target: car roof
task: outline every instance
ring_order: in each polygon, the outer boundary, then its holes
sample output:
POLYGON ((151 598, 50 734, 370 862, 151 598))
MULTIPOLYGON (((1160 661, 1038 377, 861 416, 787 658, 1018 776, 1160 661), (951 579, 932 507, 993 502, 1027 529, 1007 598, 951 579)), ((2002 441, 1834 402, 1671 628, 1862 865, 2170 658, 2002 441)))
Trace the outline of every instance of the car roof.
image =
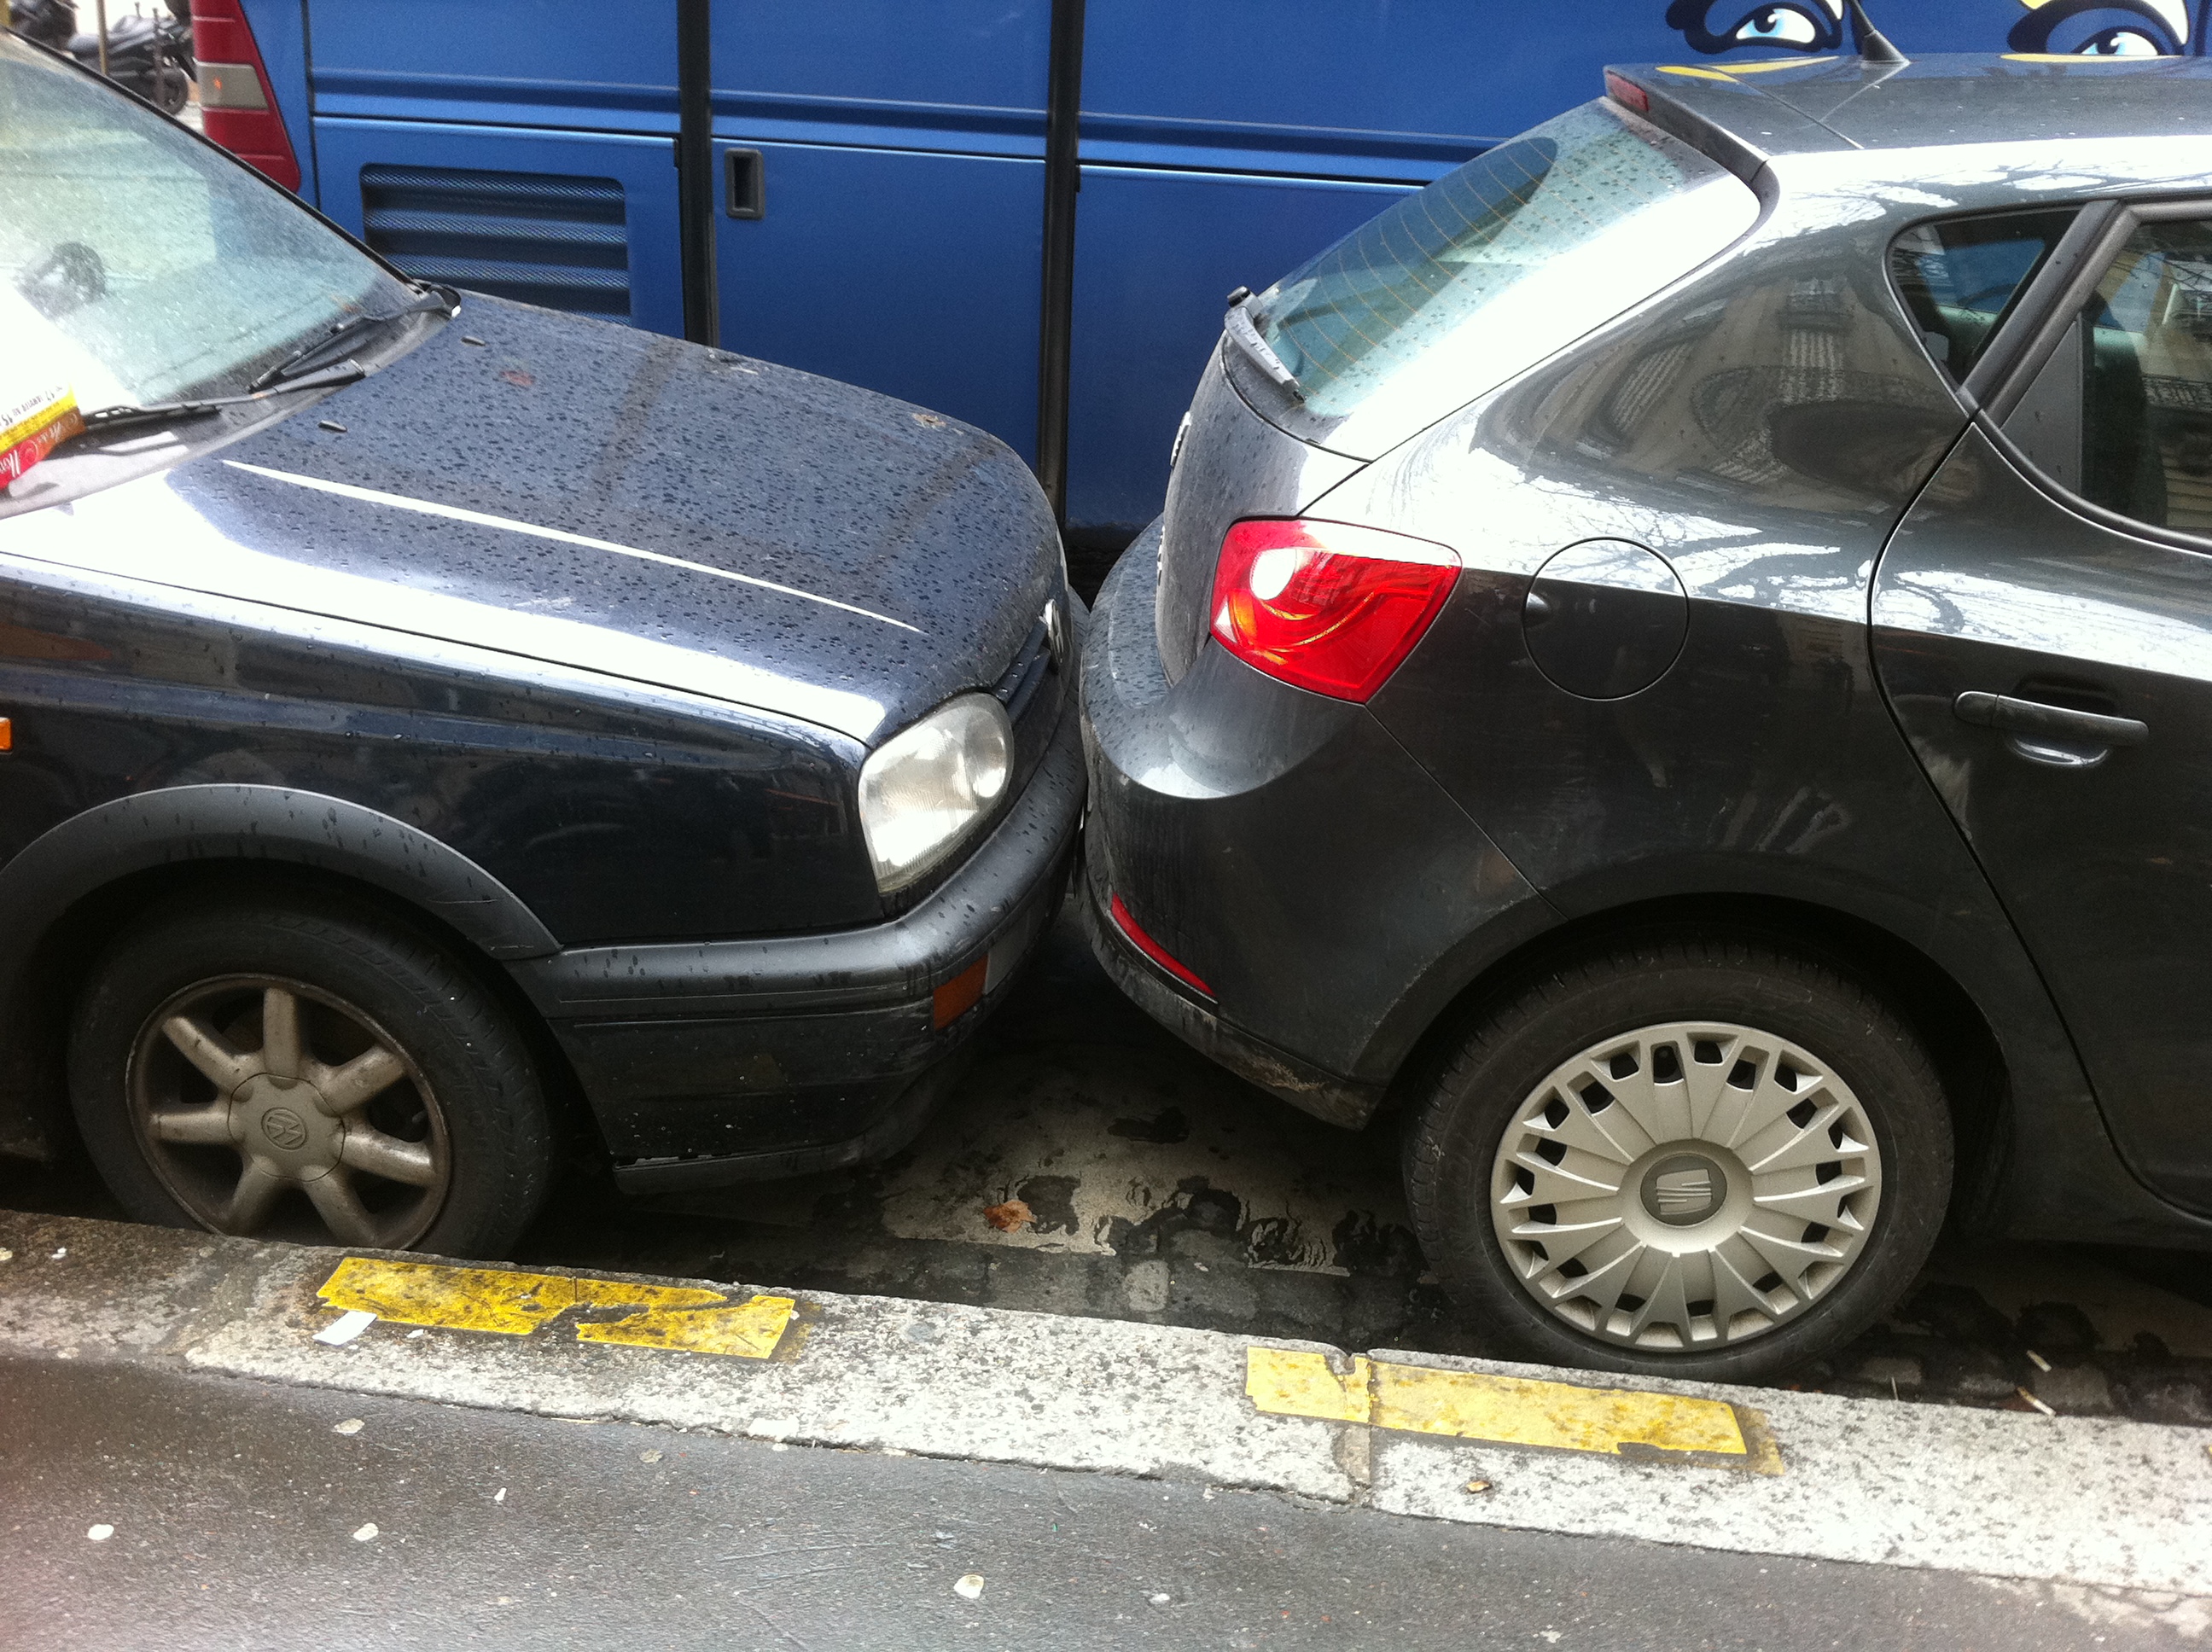
POLYGON ((2212 136, 2212 58, 1936 53, 1898 64, 1850 57, 1624 67, 1607 71, 1650 97, 1652 118, 1662 125, 1686 124, 1715 131, 1760 155, 2043 141, 2212 136))

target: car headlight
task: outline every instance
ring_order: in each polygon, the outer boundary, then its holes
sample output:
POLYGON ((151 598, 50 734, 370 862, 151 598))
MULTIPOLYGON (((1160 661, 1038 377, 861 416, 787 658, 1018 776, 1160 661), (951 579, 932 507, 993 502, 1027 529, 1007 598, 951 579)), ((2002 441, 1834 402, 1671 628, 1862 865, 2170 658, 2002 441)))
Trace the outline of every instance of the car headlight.
POLYGON ((878 886, 886 894, 908 884, 939 863, 990 814, 1011 782, 1013 746, 1012 726, 1004 707, 988 694, 968 693, 949 701, 884 744, 864 762, 859 780, 859 812, 878 886))

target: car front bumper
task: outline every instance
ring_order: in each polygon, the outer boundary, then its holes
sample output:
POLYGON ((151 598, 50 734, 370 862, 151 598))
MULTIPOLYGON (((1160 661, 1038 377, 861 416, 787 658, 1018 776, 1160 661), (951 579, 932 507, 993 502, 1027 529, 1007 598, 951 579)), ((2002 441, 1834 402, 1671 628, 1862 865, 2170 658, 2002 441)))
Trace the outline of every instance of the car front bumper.
POLYGON ((592 1107, 624 1192, 653 1192, 805 1174, 871 1161, 897 1150, 919 1130, 957 1069, 952 1059, 1002 998, 1057 913, 1076 857, 1086 788, 1075 695, 1066 694, 1048 750, 1025 787, 981 844, 943 884, 898 918, 867 928, 762 939, 580 948, 507 967, 550 1027, 592 1107), (981 965, 985 975, 981 999, 945 1026, 937 1025, 936 992, 981 965))

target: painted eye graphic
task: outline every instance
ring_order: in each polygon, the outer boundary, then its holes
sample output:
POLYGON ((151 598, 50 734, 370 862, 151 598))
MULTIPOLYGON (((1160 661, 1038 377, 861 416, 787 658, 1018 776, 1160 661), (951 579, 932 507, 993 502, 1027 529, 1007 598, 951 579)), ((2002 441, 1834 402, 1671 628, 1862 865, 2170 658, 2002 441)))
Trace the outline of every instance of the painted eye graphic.
POLYGON ((1790 8, 1776 7, 1753 16, 1737 29, 1735 38, 1746 42, 1771 41, 1802 47, 1811 44, 1818 38, 1819 26, 1807 15, 1790 8))
POLYGON ((1674 0, 1666 15, 1667 26, 1679 29, 1692 49, 1709 56, 1746 46, 1768 46, 1798 52, 1831 51, 1841 44, 1843 0, 1791 0, 1744 8, 1742 0, 1674 0))
POLYGON ((2020 52, 2132 57, 2186 55, 2202 48, 2193 42, 2189 0, 2022 0, 2030 14, 2015 23, 2007 37, 2010 50, 2020 52))

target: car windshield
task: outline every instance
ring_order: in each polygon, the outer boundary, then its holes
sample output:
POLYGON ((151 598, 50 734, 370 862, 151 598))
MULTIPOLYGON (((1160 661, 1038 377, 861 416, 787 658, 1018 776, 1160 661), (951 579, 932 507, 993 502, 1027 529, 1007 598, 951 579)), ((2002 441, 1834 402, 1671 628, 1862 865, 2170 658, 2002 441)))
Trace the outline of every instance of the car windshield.
POLYGON ((411 295, 376 263, 270 186, 157 113, 16 39, 0 33, 0 409, 59 388, 86 409, 120 403, 146 404, 232 388, 349 314, 404 303, 411 295))
POLYGON ((1276 284, 1256 301, 1258 328, 1301 384, 1308 412, 1323 418, 1349 416, 1387 385, 1407 391, 1429 418, 1462 404, 1637 302, 1721 251, 1755 222, 1759 202, 1749 188, 1706 158, 1602 101, 1583 106, 1492 149, 1383 212, 1276 284))

